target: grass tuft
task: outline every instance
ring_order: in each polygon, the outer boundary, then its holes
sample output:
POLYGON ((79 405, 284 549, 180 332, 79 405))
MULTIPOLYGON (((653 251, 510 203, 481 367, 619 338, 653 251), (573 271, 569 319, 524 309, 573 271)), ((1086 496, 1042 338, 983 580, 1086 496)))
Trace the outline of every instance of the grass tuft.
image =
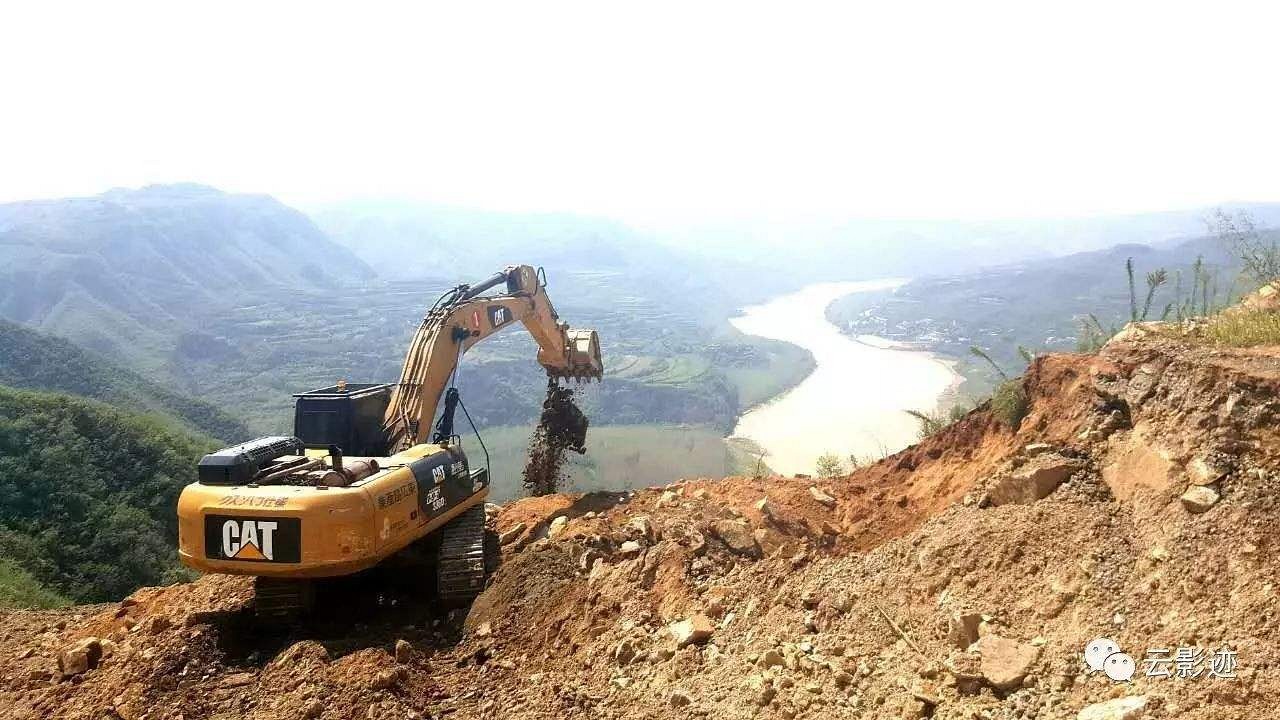
POLYGON ((1247 347, 1265 345, 1280 345, 1280 311, 1255 311, 1251 312, 1225 313, 1214 318, 1205 329, 1206 338, 1219 345, 1234 347, 1247 347))

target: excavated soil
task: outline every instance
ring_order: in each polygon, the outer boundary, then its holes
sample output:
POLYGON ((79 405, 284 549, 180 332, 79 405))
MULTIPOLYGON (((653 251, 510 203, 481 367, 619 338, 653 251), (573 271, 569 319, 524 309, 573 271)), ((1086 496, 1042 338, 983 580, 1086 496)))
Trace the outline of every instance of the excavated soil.
POLYGON ((1214 350, 1156 336, 1126 334, 1096 354, 1039 357, 1025 377, 1031 411, 1015 433, 980 408, 952 427, 845 479, 778 478, 683 479, 663 489, 534 497, 492 510, 505 561, 471 609, 444 615, 418 599, 366 584, 333 594, 321 619, 289 634, 266 634, 252 625, 248 582, 214 575, 191 584, 142 590, 121 604, 0 615, 0 716, 11 718, 603 718, 1280 718, 1280 565, 1276 530, 1280 525, 1280 349, 1214 350), (1142 662, 1150 648, 1234 651, 1234 677, 1209 677, 1207 661, 1197 677, 1147 677, 1142 662), (1138 675, 1124 683, 1087 670, 1084 647, 1100 636, 1112 639, 1139 663, 1138 675), (56 669, 59 652, 89 635, 110 642, 98 666, 64 678, 56 669), (1197 505, 1180 499, 1192 485, 1203 488, 1197 505))
POLYGON ((573 389, 560 386, 553 380, 549 383, 539 421, 531 438, 526 464, 523 473, 523 485, 531 496, 543 496, 555 493, 563 478, 563 465, 568 452, 585 453, 585 443, 589 420, 573 401, 573 389))

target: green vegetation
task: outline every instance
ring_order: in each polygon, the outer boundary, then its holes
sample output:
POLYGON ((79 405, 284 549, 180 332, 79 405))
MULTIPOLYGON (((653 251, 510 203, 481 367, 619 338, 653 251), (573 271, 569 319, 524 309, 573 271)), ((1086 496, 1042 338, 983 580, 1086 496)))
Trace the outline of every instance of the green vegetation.
MULTIPOLYGON (((1190 292, 1183 297, 1181 271, 1176 272, 1174 298, 1165 308, 1160 319, 1165 320, 1172 316, 1178 322, 1196 317, 1209 319, 1200 336, 1215 344, 1239 347, 1280 343, 1280 318, 1273 312, 1223 312, 1237 300, 1236 290, 1241 277, 1258 285, 1280 280, 1280 243, 1275 232, 1260 230, 1247 211, 1230 214, 1218 208, 1209 224, 1218 243, 1236 254, 1242 271, 1221 298, 1217 272, 1206 265, 1202 256, 1198 256, 1190 269, 1192 280, 1190 292)), ((1134 285, 1134 270, 1131 257, 1126 263, 1130 292, 1133 321, 1146 321, 1156 289, 1167 281, 1167 272, 1162 269, 1147 274, 1148 293, 1142 313, 1138 315, 1134 285)), ((1095 315, 1089 314, 1089 323, 1083 323, 1081 350, 1096 351, 1118 330, 1114 327, 1106 329, 1095 315)))
POLYGON ((904 411, 919 422, 918 438, 922 440, 933 435, 949 426, 948 418, 939 410, 925 411, 913 410, 904 411))
MULTIPOLYGON (((666 484, 682 477, 720 477, 749 471, 754 459, 747 450, 727 441, 716 427, 692 425, 593 425, 588 430, 587 453, 582 456, 570 455, 565 490, 582 492, 596 490, 618 490, 666 484)), ((524 496, 522 473, 532 426, 507 426, 480 429, 489 452, 493 498, 500 502, 524 496)), ((477 466, 484 462, 484 454, 473 436, 464 436, 464 445, 471 463, 477 466)))
MULTIPOLYGON (((1138 312, 1137 298, 1135 284, 1135 276, 1133 258, 1128 257, 1125 264, 1129 287, 1131 313, 1130 318, 1132 322, 1142 322, 1148 319, 1154 297, 1158 288, 1166 283, 1168 276, 1167 271, 1163 268, 1147 273, 1146 278, 1147 291, 1141 313, 1138 312)), ((1164 315, 1168 314, 1174 303, 1170 303, 1166 308, 1164 315)))
POLYGON ((0 609, 25 608, 47 609, 61 607, 71 604, 70 600, 44 587, 25 570, 12 561, 4 558, 0 558, 0 609))
MULTIPOLYGON (((815 462, 815 473, 818 477, 829 478, 843 477, 861 468, 873 465, 891 454, 886 447, 881 446, 878 452, 869 453, 864 455, 851 454, 844 458, 835 453, 827 452, 819 456, 815 462)), ((907 411, 914 415, 911 411, 907 411)))
POLYGON ((905 412, 915 418, 920 424, 918 437, 922 440, 935 434, 964 418, 974 407, 963 402, 956 402, 945 414, 941 409, 929 411, 907 410, 905 412))
POLYGON ((1224 313, 1212 319, 1205 329, 1205 336, 1215 344, 1234 347, 1247 347, 1263 345, 1280 345, 1280 312, 1272 311, 1255 311, 1249 312, 1224 313))
POLYGON ((77 395, 101 401, 127 411, 152 414, 174 427, 205 434, 230 442, 245 440, 250 434, 245 425, 209 403, 180 395, 112 363, 102 356, 82 349, 68 341, 0 320, 0 385, 23 389, 39 390, 77 395))
POLYGON ((846 474, 844 462, 837 454, 828 452, 823 454, 816 460, 815 466, 816 476, 823 478, 834 478, 846 474))
MULTIPOLYGON (((1019 427, 1027 412, 1029 403, 1021 376, 1011 378, 985 350, 973 345, 970 349, 971 354, 985 361, 999 376, 1001 380, 992 393, 991 408, 994 415, 1005 424, 1015 430, 1019 427)), ((1029 363, 1035 358, 1026 348, 1019 345, 1018 350, 1019 356, 1029 363)))
MULTIPOLYGON (((1022 376, 1010 377, 986 350, 971 345, 969 354, 983 361, 999 379, 989 400, 992 411, 999 420, 1016 430, 1028 411, 1029 401, 1024 388, 1022 376)), ((973 409, 974 405, 962 401, 954 403, 948 411, 944 412, 940 409, 927 411, 911 410, 905 411, 919 422, 918 438, 922 440, 939 432, 962 419, 973 409)), ((1035 355, 1025 347, 1017 346, 1017 355, 1028 365, 1034 361, 1035 355)))
POLYGON ((1005 424, 1016 431, 1029 410, 1029 401, 1021 377, 1004 381, 996 389, 991 398, 991 408, 994 415, 1005 424))
MULTIPOLYGON (((89 400, 62 395, 0 388, 0 557, 51 592, 81 603, 121 598, 140 585, 163 583, 185 575, 176 561, 176 501, 182 486, 194 480, 196 459, 216 446, 214 441, 167 427, 153 418, 123 412, 89 400)), ((54 596, 33 595, 22 575, 6 575, 24 596, 52 600, 54 596)))
MULTIPOLYGON (((1207 266, 1202 256, 1198 256, 1190 268, 1192 283, 1190 291, 1184 298, 1183 293, 1182 270, 1175 271, 1175 280, 1172 300, 1166 304, 1159 320, 1164 321, 1172 318, 1180 322, 1188 318, 1208 315, 1230 304, 1235 299, 1234 286, 1228 290, 1225 298, 1219 298, 1218 273, 1207 266)), ((1132 322, 1144 322, 1148 320, 1154 297, 1161 286, 1167 284, 1168 272, 1162 268, 1146 274, 1147 294, 1140 313, 1135 289, 1133 260, 1129 257, 1124 265, 1128 279, 1132 322)), ((1096 352, 1121 329, 1117 323, 1105 327, 1096 314, 1091 312, 1079 320, 1080 332, 1076 349, 1081 352, 1096 352)))

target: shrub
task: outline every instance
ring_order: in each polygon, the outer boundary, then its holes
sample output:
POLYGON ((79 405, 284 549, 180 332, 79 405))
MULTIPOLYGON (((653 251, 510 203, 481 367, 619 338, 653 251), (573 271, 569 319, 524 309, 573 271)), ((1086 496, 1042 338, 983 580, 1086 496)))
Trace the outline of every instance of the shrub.
POLYGON ((1250 214, 1242 210, 1232 215, 1218 208, 1209 223, 1211 229, 1219 241, 1235 253, 1241 261, 1245 272, 1259 285, 1280 279, 1280 240, 1274 231, 1268 232, 1258 227, 1250 214))
POLYGON ((939 410, 929 411, 906 410, 905 412, 917 420, 919 424, 918 433, 918 438, 922 440, 935 434, 945 428, 950 422, 939 410))
POLYGON ((991 400, 991 408, 994 415, 1001 421, 1016 431, 1029 410, 1029 401, 1020 377, 1004 381, 996 388, 991 400))
POLYGON ((941 410, 926 411, 906 410, 905 412, 917 420, 919 424, 918 439, 923 440, 939 432, 965 417, 973 407, 964 403, 957 403, 945 412, 941 410))
POLYGON ((834 478, 846 474, 844 464, 841 458, 837 455, 833 453, 825 453, 816 460, 816 473, 819 477, 826 478, 834 478))

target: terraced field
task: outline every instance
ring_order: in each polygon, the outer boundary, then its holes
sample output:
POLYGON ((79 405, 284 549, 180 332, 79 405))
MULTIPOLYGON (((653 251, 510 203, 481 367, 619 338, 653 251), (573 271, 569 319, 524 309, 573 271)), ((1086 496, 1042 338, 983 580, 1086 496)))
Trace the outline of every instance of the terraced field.
MULTIPOLYGON (((424 312, 449 285, 441 280, 384 282, 324 292, 295 291, 245 298, 233 308, 212 312, 176 341, 177 348, 168 353, 167 370, 187 392, 212 401, 245 418, 256 433, 287 431, 291 420, 292 394, 346 379, 354 381, 389 381, 397 377, 403 351, 424 312)), ((583 396, 584 408, 599 425, 691 424, 727 433, 740 411, 794 384, 810 369, 807 353, 793 346, 750 338, 698 315, 712 302, 688 302, 695 292, 711 293, 705 288, 646 298, 647 283, 622 272, 578 271, 552 277, 549 291, 562 318, 576 326, 600 330, 607 380, 583 396)), ((534 360, 536 346, 521 327, 490 338, 470 352, 461 366, 457 382, 471 416, 482 426, 531 424, 537 414, 546 377, 534 360)))
MULTIPOLYGON (((657 425, 614 425, 594 426, 590 429, 587 454, 570 458, 564 490, 579 492, 644 488, 668 483, 677 478, 715 477, 751 472, 753 460, 742 446, 725 442, 722 431, 710 426, 661 424, 657 425)), ((489 455, 494 500, 502 503, 522 496, 521 476, 531 428, 524 426, 500 426, 481 430, 489 455)), ((474 436, 466 436, 464 446, 473 465, 483 463, 484 454, 474 436)))

